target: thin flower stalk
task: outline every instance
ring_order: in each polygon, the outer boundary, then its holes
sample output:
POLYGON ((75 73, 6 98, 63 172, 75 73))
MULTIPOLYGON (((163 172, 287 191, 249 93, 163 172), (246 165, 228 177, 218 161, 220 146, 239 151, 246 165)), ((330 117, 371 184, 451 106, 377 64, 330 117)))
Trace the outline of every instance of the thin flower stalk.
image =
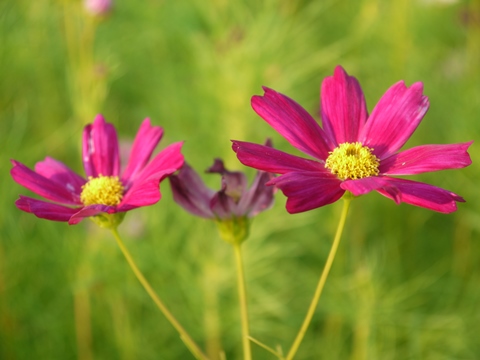
POLYGON ((347 192, 344 197, 343 208, 332 245, 323 270, 318 283, 313 297, 304 320, 298 333, 285 359, 288 360, 292 360, 296 354, 299 347, 311 322, 319 301, 336 254, 344 228, 352 196, 347 192))
POLYGON ((197 359, 204 360, 208 360, 208 358, 174 316, 163 303, 143 274, 139 269, 128 250, 124 244, 116 228, 111 229, 111 230, 118 245, 134 274, 156 305, 170 323, 177 331, 180 335, 182 340, 195 357, 197 359))
POLYGON ((238 243, 233 244, 235 256, 237 273, 237 277, 239 298, 241 317, 242 337, 243 351, 245 360, 250 360, 252 359, 250 342, 249 337, 249 324, 248 313, 247 296, 244 271, 243 259, 242 255, 241 242, 236 242, 238 243))
MULTIPOLYGON (((216 224, 221 238, 233 246, 236 265, 242 335, 242 345, 245 360, 252 360, 251 347, 249 337, 249 327, 247 297, 243 260, 241 245, 249 236, 250 219, 259 213, 268 209, 273 205, 274 197, 274 188, 265 185, 274 175, 264 172, 258 172, 251 186, 247 187, 247 179, 244 173, 236 171, 229 171, 225 168, 222 160, 216 158, 213 164, 206 172, 211 173, 217 173, 221 175, 221 191, 215 191, 206 187, 198 174, 186 163, 182 167, 178 173, 169 177, 174 200, 187 211, 197 216, 213 220, 216 224)), ((271 142, 267 141, 266 146, 271 148, 271 142)))

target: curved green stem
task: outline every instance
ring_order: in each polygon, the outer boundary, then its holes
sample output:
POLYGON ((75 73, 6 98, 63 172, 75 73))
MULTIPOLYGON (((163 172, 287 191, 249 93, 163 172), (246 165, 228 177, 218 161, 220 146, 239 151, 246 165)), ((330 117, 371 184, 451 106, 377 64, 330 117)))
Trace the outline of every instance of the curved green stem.
POLYGON ((241 317, 242 335, 242 340, 244 356, 244 360, 251 360, 251 349, 249 337, 249 328, 248 315, 247 302, 245 280, 243 264, 241 249, 241 242, 236 242, 233 244, 235 255, 237 272, 238 286, 239 297, 241 317))
POLYGON ((293 359, 302 341, 313 316, 317 306, 328 275, 333 263, 338 247, 344 227, 349 208, 351 197, 346 194, 343 199, 344 199, 343 207, 340 219, 332 245, 325 265, 316 288, 314 295, 303 323, 296 337, 294 342, 285 359, 289 360, 293 359))
POLYGON ((181 338, 187 347, 197 359, 204 360, 208 360, 208 358, 190 336, 173 315, 163 303, 137 266, 128 250, 121 239, 116 229, 112 229, 113 234, 122 252, 135 275, 144 288, 160 310, 171 324, 178 332, 181 338))

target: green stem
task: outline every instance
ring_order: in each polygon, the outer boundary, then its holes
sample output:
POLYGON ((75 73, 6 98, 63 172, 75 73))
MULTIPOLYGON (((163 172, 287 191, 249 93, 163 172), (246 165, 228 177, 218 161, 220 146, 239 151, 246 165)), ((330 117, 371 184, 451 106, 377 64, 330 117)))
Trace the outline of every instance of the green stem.
POLYGON ((269 352, 276 356, 278 359, 283 360, 285 360, 284 359, 281 353, 276 351, 268 346, 262 343, 258 340, 250 336, 249 337, 250 341, 251 341, 264 349, 269 352))
POLYGON ((245 280, 243 264, 241 249, 241 242, 236 242, 233 244, 235 255, 237 271, 238 287, 240 307, 241 316, 242 336, 242 340, 244 356, 244 360, 251 360, 251 349, 249 337, 249 326, 248 317, 247 302, 245 280))
POLYGON ((112 229, 113 234, 122 252, 135 275, 144 288, 160 310, 171 324, 178 332, 181 338, 187 347, 197 359, 208 360, 208 358, 190 336, 173 315, 163 303, 137 266, 128 250, 125 246, 121 238, 116 229, 112 229))
POLYGON ((296 337, 294 342, 285 359, 289 360, 293 359, 302 341, 313 316, 317 306, 328 275, 333 263, 338 247, 344 227, 346 218, 347 216, 351 199, 347 194, 344 198, 344 203, 340 219, 332 245, 325 265, 316 288, 314 295, 303 323, 296 337))

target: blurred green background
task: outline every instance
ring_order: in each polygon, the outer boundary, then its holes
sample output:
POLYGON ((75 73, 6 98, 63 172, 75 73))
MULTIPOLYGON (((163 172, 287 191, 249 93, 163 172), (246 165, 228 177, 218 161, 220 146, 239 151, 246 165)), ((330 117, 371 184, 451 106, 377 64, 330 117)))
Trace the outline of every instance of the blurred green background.
MULTIPOLYGON (((313 114, 318 114, 320 82, 340 63, 361 82, 370 111, 386 89, 398 80, 422 81, 432 106, 407 146, 429 143, 453 143, 479 139, 480 128, 480 3, 476 1, 394 0, 325 1, 251 0, 116 1, 108 18, 96 19, 84 10, 81 1, 3 0, 0 4, 0 213, 0 359, 191 359, 190 353, 131 273, 110 233, 86 221, 76 226, 42 220, 18 210, 13 204, 19 194, 32 195, 11 180, 9 159, 16 159, 31 167, 47 155, 59 159, 83 175, 80 151, 82 128, 100 112, 117 127, 121 140, 130 142, 145 116, 166 130, 161 146, 183 139, 185 159, 200 173, 211 165, 214 157, 223 157, 230 169, 244 169, 252 179, 254 172, 240 165, 230 148, 230 138, 261 143, 270 136, 276 147, 291 152, 293 148, 250 109, 250 96, 261 93, 263 84, 294 98, 313 114)), ((298 353, 298 359, 480 359, 480 225, 478 142, 470 148, 473 164, 467 169, 415 176, 420 180, 457 192, 467 200, 456 213, 445 215, 403 204, 398 206, 374 192, 353 202, 340 248, 314 320, 298 353)), ((214 359, 222 348, 228 360, 242 358, 233 250, 219 239, 214 223, 191 216, 173 203, 167 180, 160 186, 164 197, 157 205, 130 212, 119 229, 143 272, 184 326, 214 359)), ((341 208, 339 203, 302 214, 288 215, 282 193, 277 193, 275 207, 254 219, 250 239, 244 244, 252 336, 273 347, 289 348, 300 325, 329 250, 341 208)), ((253 344, 254 359, 274 359, 268 352, 253 344)), ((219 189, 220 179, 214 175, 205 175, 208 185, 219 189)))

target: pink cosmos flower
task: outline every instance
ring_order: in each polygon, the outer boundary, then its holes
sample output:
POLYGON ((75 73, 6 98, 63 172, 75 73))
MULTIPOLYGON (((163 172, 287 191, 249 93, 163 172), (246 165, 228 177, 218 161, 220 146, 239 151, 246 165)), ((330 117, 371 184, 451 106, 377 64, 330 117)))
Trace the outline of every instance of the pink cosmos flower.
POLYGON ((410 175, 439 170, 462 168, 472 164, 467 149, 473 142, 442 145, 425 145, 398 152, 419 125, 429 106, 428 98, 423 95, 423 84, 418 82, 407 88, 402 80, 389 88, 369 115, 362 90, 356 78, 348 75, 342 67, 338 66, 331 77, 327 77, 323 82, 321 92, 321 115, 323 128, 295 101, 266 87, 264 96, 252 96, 252 107, 263 119, 298 149, 316 160, 305 159, 254 143, 233 141, 233 148, 239 160, 247 166, 282 175, 271 180, 268 184, 277 186, 287 197, 287 212, 298 213, 320 207, 338 201, 347 190, 357 197, 374 190, 398 204, 402 202, 449 214, 457 209, 456 202, 464 202, 463 198, 454 193, 428 184, 391 177, 393 175, 410 175))
POLYGON ((183 156, 180 151, 182 146, 181 142, 172 144, 158 154, 149 162, 151 155, 163 135, 163 128, 156 126, 151 126, 149 118, 145 119, 140 127, 133 144, 128 164, 123 172, 120 171, 120 160, 117 134, 113 125, 105 122, 102 116, 98 115, 93 123, 86 126, 83 133, 83 164, 87 179, 77 174, 63 163, 48 157, 35 165, 35 171, 12 159, 11 175, 16 182, 51 202, 44 201, 21 195, 15 204, 19 209, 33 214, 40 218, 77 224, 86 217, 94 217, 98 215, 122 213, 139 207, 153 205, 161 199, 159 184, 161 180, 178 170, 183 164, 183 156))

